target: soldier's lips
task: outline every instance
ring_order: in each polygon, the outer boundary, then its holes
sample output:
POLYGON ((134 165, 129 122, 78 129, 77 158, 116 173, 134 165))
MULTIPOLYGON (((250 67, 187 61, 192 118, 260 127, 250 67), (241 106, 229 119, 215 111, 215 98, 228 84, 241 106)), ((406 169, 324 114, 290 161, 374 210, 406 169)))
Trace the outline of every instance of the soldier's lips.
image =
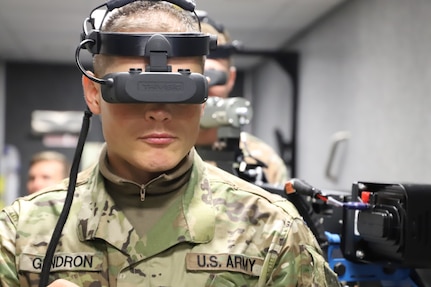
POLYGON ((139 139, 149 144, 158 145, 164 145, 169 144, 175 141, 176 139, 176 137, 170 134, 164 133, 153 133, 140 137, 139 139))

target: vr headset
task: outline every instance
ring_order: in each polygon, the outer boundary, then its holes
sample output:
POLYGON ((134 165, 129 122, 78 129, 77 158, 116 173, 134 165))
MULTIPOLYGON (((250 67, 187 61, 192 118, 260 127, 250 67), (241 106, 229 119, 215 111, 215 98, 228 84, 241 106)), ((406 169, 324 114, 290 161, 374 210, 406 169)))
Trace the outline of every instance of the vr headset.
MULTIPOLYGON (((104 21, 109 12, 137 0, 111 0, 99 6, 92 10, 89 17, 84 21, 80 45, 76 48, 75 60, 82 73, 91 80, 100 84, 103 99, 110 103, 180 103, 197 104, 204 103, 208 97, 208 83, 206 77, 199 73, 193 73, 187 68, 172 71, 172 67, 168 63, 168 58, 175 57, 185 57, 204 56, 208 55, 209 51, 217 47, 217 37, 212 35, 206 35, 202 33, 144 33, 102 32, 101 28, 104 21), (101 78, 97 78, 87 73, 80 61, 79 56, 81 49, 86 49, 94 55, 99 54, 119 56, 137 56, 149 58, 149 64, 145 67, 145 71, 131 67, 128 72, 110 73, 101 78), (98 28, 95 27, 95 11, 99 11, 105 7, 105 13, 98 28)), ((195 3, 191 0, 166 0, 189 12, 194 13, 200 25, 200 21, 195 12, 195 3)))
MULTIPOLYGON (((239 41, 234 41, 231 43, 223 45, 219 45, 213 49, 210 50, 212 51, 208 54, 207 58, 212 59, 228 59, 240 48, 241 44, 239 41)), ((218 33, 223 34, 225 33, 225 27, 221 24, 215 21, 209 17, 207 12, 202 10, 196 10, 196 15, 198 16, 200 23, 207 23, 215 29, 218 33)))

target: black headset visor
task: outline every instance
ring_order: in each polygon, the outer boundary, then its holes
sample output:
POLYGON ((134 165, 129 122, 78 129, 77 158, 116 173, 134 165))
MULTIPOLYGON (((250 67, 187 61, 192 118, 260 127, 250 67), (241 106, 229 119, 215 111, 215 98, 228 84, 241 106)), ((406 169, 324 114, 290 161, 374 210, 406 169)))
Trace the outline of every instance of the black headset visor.
POLYGON ((208 82, 204 75, 192 72, 186 68, 173 72, 168 64, 168 57, 187 57, 206 56, 216 45, 216 38, 200 33, 150 33, 126 33, 104 32, 93 30, 87 37, 84 47, 93 54, 100 54, 122 56, 140 56, 150 58, 144 72, 131 66, 129 72, 115 73, 106 75, 98 81, 102 84, 102 98, 109 103, 186 103, 196 104, 205 102, 208 96, 208 82))

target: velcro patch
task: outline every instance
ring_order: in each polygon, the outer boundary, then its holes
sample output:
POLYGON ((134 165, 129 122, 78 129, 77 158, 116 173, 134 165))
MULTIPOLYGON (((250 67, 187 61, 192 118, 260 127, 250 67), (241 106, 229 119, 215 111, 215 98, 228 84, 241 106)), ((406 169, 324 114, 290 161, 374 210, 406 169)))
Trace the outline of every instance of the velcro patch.
POLYGON ((261 272, 264 260, 260 258, 236 254, 217 254, 195 253, 188 253, 186 256, 186 266, 187 270, 191 270, 196 271, 200 270, 205 271, 229 271, 238 272, 254 276, 259 276, 261 272))

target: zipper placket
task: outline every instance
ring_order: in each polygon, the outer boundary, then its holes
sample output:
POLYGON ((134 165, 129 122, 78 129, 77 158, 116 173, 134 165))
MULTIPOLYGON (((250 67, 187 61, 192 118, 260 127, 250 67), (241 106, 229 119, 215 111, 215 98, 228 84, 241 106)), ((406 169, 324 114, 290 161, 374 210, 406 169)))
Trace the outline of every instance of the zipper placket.
POLYGON ((146 196, 146 188, 145 184, 142 184, 140 188, 140 197, 141 201, 144 201, 146 196))

